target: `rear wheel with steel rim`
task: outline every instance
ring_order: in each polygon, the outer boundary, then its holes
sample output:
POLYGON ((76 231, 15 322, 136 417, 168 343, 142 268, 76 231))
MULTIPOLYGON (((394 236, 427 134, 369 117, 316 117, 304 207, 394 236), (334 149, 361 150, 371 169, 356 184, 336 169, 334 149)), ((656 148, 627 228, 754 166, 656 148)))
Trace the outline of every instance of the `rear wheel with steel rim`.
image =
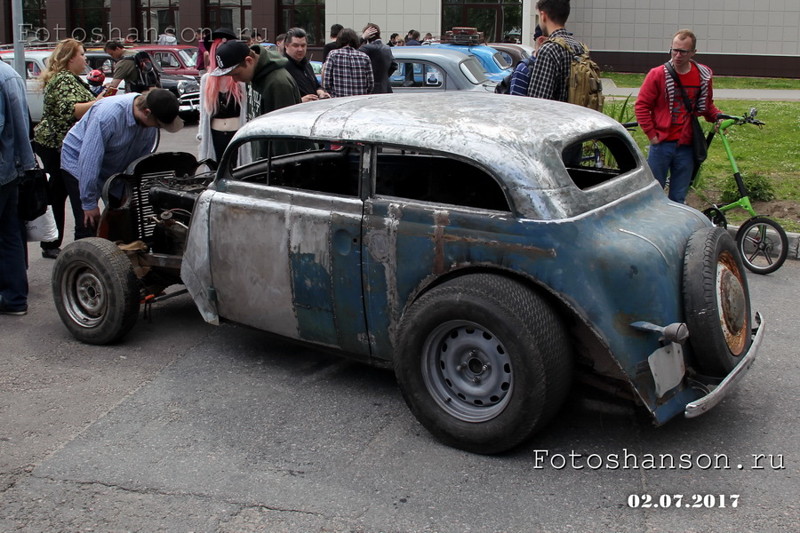
POLYGON ((572 374, 572 352, 562 320, 548 302, 528 287, 502 276, 489 274, 473 274, 454 279, 430 290, 413 303, 401 321, 395 359, 395 370, 401 391, 412 412, 429 431, 446 444, 476 453, 499 453, 514 447, 528 438, 548 422, 562 404, 568 391, 572 374))
POLYGON ((432 331, 425 343, 422 356, 423 376, 426 386, 434 399, 445 412, 458 419, 469 422, 481 422, 490 420, 502 412, 511 397, 513 380, 511 359, 502 343, 492 332, 473 322, 463 321, 451 321, 442 324, 432 331))

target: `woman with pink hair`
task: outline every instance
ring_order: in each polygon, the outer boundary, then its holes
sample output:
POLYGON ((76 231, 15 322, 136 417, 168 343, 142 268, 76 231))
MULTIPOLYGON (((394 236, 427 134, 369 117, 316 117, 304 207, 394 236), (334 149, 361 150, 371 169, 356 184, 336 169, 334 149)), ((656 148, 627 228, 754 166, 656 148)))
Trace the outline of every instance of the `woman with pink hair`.
MULTIPOLYGON (((200 119, 197 138, 200 142, 198 153, 198 160, 211 159, 219 162, 225 149, 235 133, 246 121, 246 85, 241 82, 236 82, 229 76, 211 76, 207 73, 202 76, 200 83, 200 119)), ((212 34, 212 43, 206 67, 208 72, 213 72, 216 67, 216 50, 219 45, 228 40, 235 39, 235 35, 231 29, 217 29, 212 34)))

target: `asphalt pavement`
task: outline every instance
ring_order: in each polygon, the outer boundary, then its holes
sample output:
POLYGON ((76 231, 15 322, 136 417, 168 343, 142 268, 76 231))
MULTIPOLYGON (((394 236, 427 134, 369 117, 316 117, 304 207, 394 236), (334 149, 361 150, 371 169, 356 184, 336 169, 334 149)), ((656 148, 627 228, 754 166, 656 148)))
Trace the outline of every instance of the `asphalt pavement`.
POLYGON ((571 531, 662 532, 793 532, 800 519, 800 452, 797 395, 800 379, 795 332, 800 315, 794 296, 800 291, 800 262, 791 262, 769 276, 749 276, 754 309, 765 315, 767 332, 758 360, 744 380, 716 409, 696 419, 676 419, 659 428, 629 404, 608 404, 576 387, 556 421, 534 440, 509 454, 493 457, 477 456, 438 444, 406 409, 391 372, 366 367, 318 350, 283 341, 233 323, 215 327, 204 323, 187 295, 155 305, 150 319, 141 319, 123 342, 112 346, 86 346, 74 340, 59 321, 50 295, 49 278, 53 262, 36 255, 32 245, 30 313, 24 317, 0 317, 0 531, 275 532, 567 532, 571 531))

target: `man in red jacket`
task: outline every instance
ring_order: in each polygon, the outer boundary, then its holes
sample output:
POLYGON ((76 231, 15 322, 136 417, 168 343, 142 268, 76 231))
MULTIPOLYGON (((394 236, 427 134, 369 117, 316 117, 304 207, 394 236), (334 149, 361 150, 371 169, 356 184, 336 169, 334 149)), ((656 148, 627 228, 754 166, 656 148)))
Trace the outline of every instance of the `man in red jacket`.
POLYGON ((638 123, 650 141, 648 162, 654 175, 662 187, 666 187, 669 173, 669 199, 680 203, 684 202, 691 182, 694 165, 694 153, 692 145, 693 130, 691 122, 692 116, 702 116, 709 122, 715 122, 721 112, 713 103, 712 70, 692 59, 696 52, 696 37, 691 30, 680 30, 673 36, 670 62, 684 89, 693 109, 686 109, 685 100, 679 87, 670 73, 666 64, 653 68, 647 75, 636 99, 635 110, 638 123))

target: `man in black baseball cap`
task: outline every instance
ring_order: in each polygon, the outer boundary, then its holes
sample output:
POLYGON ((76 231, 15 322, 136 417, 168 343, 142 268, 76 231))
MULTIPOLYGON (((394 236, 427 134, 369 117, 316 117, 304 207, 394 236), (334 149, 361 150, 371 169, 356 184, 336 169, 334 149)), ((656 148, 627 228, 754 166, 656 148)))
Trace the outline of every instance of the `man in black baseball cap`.
MULTIPOLYGON (((213 76, 223 76, 228 75, 247 58, 250 54, 250 48, 242 41, 229 40, 219 45, 216 51, 216 62, 217 68, 209 74, 213 76)), ((248 82, 251 80, 237 79, 237 81, 243 81, 248 82)))
POLYGON ((179 116, 179 103, 177 98, 170 90, 157 88, 145 93, 146 101, 146 108, 150 111, 150 115, 155 119, 159 127, 171 133, 179 131, 183 126, 183 121, 179 116))
POLYGON ((215 59, 218 67, 209 75, 216 76, 230 76, 236 81, 250 84, 248 89, 248 107, 247 116, 248 120, 265 113, 301 102, 300 93, 294 79, 285 68, 288 61, 286 57, 258 45, 250 47, 240 41, 227 41, 217 47, 215 59))
POLYGON ((75 239, 94 236, 101 215, 98 204, 105 182, 110 176, 123 171, 135 160, 150 153, 158 138, 158 127, 170 132, 177 132, 184 123, 178 116, 179 106, 177 97, 167 89, 156 88, 144 93, 128 93, 123 95, 100 99, 93 104, 89 110, 70 130, 64 139, 61 151, 62 176, 71 199, 79 197, 84 215, 81 225, 76 220, 75 239))

